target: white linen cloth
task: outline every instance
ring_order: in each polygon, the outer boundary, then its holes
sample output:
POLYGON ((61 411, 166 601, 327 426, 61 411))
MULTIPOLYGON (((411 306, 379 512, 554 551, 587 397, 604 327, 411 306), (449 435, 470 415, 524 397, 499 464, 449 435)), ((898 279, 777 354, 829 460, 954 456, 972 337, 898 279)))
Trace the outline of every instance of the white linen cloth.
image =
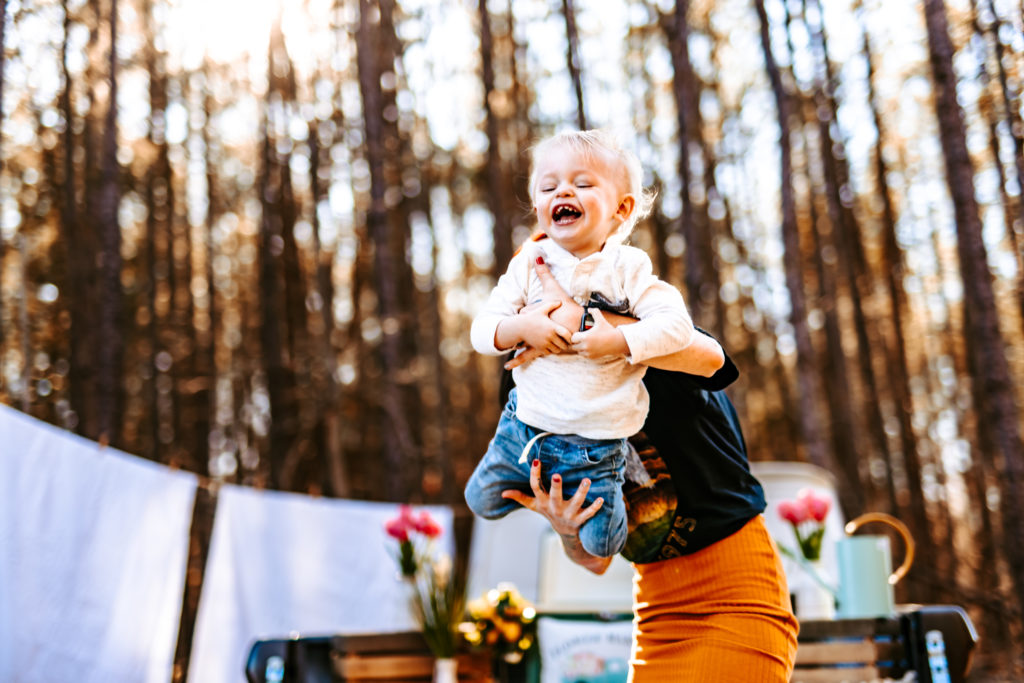
POLYGON ((499 355, 508 351, 495 348, 495 333, 500 322, 516 314, 525 305, 542 299, 543 291, 532 265, 542 255, 555 279, 578 304, 584 305, 598 293, 618 312, 638 318, 638 322, 617 328, 625 338, 630 356, 591 359, 575 354, 546 355, 512 370, 517 389, 517 418, 523 423, 554 434, 574 434, 592 439, 625 439, 640 430, 648 413, 649 397, 642 381, 646 368, 642 361, 682 350, 693 340, 694 326, 681 295, 675 287, 655 277, 649 256, 638 248, 609 242, 603 249, 580 260, 548 237, 537 242, 527 242, 511 261, 472 323, 470 337, 474 349, 481 354, 499 355))
MULTIPOLYGON (((190 683, 221 683, 244 680, 244 665, 254 640, 286 637, 294 633, 307 636, 365 632, 389 632, 416 629, 392 551, 398 544, 383 532, 384 522, 398 514, 398 506, 394 504, 316 498, 295 494, 224 485, 220 492, 196 626, 189 672, 190 683)), ((424 506, 441 526, 440 547, 451 554, 452 519, 451 508, 424 506)))
POLYGON ((181 609, 189 531, 197 477, 98 445, 0 404, 0 670, 0 680, 9 683, 97 682, 120 681, 164 683, 170 680, 181 609))
POLYGON ((600 681, 604 683, 625 683, 628 677, 632 642, 632 622, 627 620, 609 622, 561 619, 550 617, 540 617, 538 621, 537 639, 541 658, 541 683, 562 683, 566 681, 600 681))

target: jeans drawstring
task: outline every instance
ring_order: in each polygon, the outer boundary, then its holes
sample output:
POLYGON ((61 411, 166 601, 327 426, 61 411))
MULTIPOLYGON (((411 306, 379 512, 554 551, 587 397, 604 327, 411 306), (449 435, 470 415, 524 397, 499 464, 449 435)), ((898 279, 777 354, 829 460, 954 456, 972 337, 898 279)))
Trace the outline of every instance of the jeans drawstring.
POLYGON ((545 437, 552 434, 549 432, 540 432, 529 440, 525 445, 518 461, 519 464, 523 464, 527 462, 529 452, 530 452, 536 442, 545 437))

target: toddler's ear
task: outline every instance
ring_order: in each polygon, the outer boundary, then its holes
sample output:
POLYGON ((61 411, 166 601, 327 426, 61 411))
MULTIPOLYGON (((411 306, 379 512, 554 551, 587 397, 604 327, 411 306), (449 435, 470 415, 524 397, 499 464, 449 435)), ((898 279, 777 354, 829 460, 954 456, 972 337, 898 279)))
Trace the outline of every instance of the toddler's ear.
POLYGON ((634 210, 636 205, 635 197, 631 194, 627 194, 621 201, 615 214, 621 221, 625 221, 630 217, 634 210))

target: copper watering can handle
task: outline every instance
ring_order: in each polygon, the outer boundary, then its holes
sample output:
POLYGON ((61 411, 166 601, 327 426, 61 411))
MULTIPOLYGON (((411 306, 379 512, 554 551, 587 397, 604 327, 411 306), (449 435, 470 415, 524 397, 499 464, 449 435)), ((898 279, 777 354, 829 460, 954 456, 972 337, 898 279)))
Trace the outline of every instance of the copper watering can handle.
POLYGON ((908 572, 913 562, 915 555, 915 543, 907 526, 897 518, 885 513, 871 512, 857 517, 846 524, 844 528, 847 535, 852 535, 863 525, 874 522, 879 522, 887 524, 895 529, 902 538, 905 548, 905 557, 903 562, 889 577, 888 582, 893 585, 900 581, 908 572))

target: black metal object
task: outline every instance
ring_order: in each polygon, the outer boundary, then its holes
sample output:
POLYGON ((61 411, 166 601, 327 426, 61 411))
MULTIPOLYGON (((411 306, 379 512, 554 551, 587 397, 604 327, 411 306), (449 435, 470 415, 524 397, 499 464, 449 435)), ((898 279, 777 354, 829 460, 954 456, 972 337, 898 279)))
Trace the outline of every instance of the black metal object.
MULTIPOLYGON (((874 663, 889 677, 899 678, 909 671, 916 673, 918 683, 965 683, 978 637, 970 618, 961 607, 953 605, 901 605, 897 614, 887 618, 810 621, 801 622, 800 642, 809 642, 869 638, 884 645, 878 650, 887 658, 874 663)), ((247 683, 268 683, 265 675, 270 657, 280 657, 283 665, 281 683, 334 683, 341 680, 335 672, 332 662, 332 653, 362 649, 361 641, 378 642, 381 637, 368 634, 359 636, 321 636, 258 640, 251 648, 245 667, 247 683)), ((538 654, 535 647, 521 662, 500 672, 501 678, 512 683, 540 680, 538 654)), ((399 639, 400 651, 427 651, 419 633, 389 635, 392 640, 399 639)), ((562 614, 544 614, 584 621, 610 621, 628 619, 632 615, 562 614)))
MULTIPOLYGON (((887 678, 899 679, 912 670, 918 683, 965 683, 978 637, 970 618, 961 607, 953 605, 900 605, 897 613, 889 617, 802 621, 799 639, 801 644, 870 640, 875 644, 877 660, 870 662, 860 660, 863 665, 871 665, 887 678)), ((855 664, 824 665, 842 668, 855 664)), ((798 672, 808 672, 798 666, 798 672)), ((814 676, 808 675, 807 680, 814 680, 814 676)))
POLYGON ((961 607, 950 605, 919 605, 901 615, 907 654, 919 683, 964 683, 969 670, 974 648, 978 639, 973 623, 961 607))
POLYGON ((280 657, 283 662, 283 676, 280 683, 333 683, 338 680, 334 673, 331 660, 332 644, 332 636, 314 636, 283 639, 267 639, 254 642, 245 665, 245 672, 248 683, 268 683, 266 676, 268 661, 273 657, 280 657))

